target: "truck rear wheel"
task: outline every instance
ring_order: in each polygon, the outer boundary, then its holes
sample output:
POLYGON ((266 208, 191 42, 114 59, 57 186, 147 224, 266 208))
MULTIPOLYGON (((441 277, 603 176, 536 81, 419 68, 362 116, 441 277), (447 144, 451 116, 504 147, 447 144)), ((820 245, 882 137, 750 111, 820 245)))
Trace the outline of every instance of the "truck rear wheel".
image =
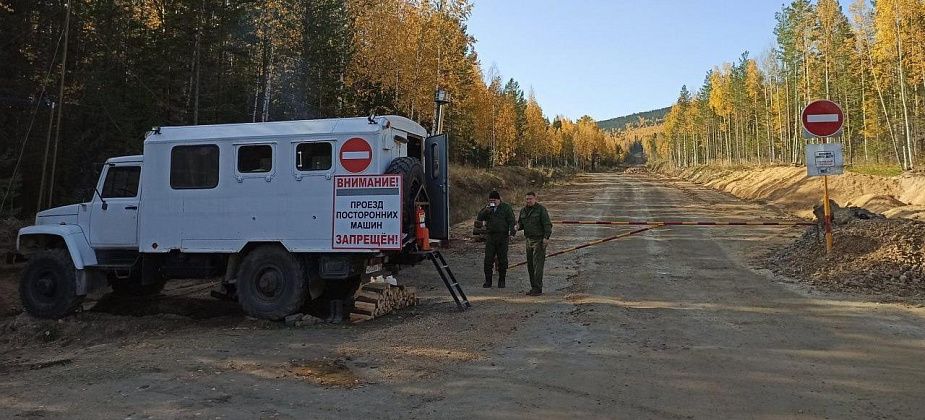
POLYGON ((22 276, 19 289, 21 300, 26 311, 33 316, 41 318, 60 318, 74 312, 84 297, 76 295, 76 270, 69 254, 66 249, 54 249, 39 252, 31 256, 22 276))
POLYGON ((403 224, 409 232, 413 232, 415 221, 415 200, 419 191, 424 187, 424 171, 423 166, 418 159, 411 157, 400 157, 392 160, 385 172, 387 174, 396 174, 402 176, 404 192, 403 215, 403 224))
POLYGON ((263 319, 278 320, 298 311, 306 300, 307 288, 306 272, 301 259, 279 246, 262 246, 250 252, 243 260, 239 269, 236 287, 239 302, 245 312, 252 316, 263 319))

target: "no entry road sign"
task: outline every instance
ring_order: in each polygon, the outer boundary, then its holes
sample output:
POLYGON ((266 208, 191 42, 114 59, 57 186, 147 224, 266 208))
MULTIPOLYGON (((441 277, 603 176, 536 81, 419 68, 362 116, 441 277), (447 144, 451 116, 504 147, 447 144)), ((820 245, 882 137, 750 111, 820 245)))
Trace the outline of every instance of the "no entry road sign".
POLYGON ((805 107, 802 113, 802 122, 803 126, 808 133, 818 137, 828 137, 837 134, 841 129, 844 123, 844 115, 840 106, 832 101, 826 100, 818 100, 811 103, 805 107))
POLYGON ((342 167, 352 173, 357 173, 365 171, 371 163, 372 159, 372 150, 370 145, 365 139, 359 138, 351 138, 344 143, 341 147, 339 155, 339 160, 342 167))
POLYGON ((823 194, 826 247, 827 254, 833 249, 833 240, 827 176, 843 173, 843 161, 841 157, 841 144, 826 144, 826 137, 834 136, 839 133, 844 123, 844 113, 839 105, 829 100, 817 100, 806 106, 802 113, 802 123, 806 134, 818 137, 823 137, 822 144, 807 144, 807 167, 809 176, 823 176, 824 196, 823 194))

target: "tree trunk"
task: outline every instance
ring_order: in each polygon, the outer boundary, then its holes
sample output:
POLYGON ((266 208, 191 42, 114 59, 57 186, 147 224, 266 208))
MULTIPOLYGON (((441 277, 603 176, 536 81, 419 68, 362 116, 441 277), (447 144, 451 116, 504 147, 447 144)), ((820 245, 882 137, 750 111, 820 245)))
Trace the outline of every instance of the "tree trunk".
POLYGON ((907 102, 906 86, 903 64, 902 65, 903 58, 902 35, 900 31, 900 26, 898 14, 894 12, 894 17, 896 29, 897 48, 898 56, 897 64, 899 77, 898 82, 900 86, 902 108, 903 112, 906 155, 903 160, 907 160, 907 166, 903 169, 913 169, 912 142, 907 102))
POLYGON ((867 131, 868 123, 867 125, 866 102, 866 82, 865 73, 863 69, 861 71, 861 102, 863 130, 862 131, 863 139, 864 157, 865 163, 869 163, 868 135, 867 131))
POLYGON ((273 56, 273 47, 271 43, 269 47, 267 58, 266 74, 264 79, 265 83, 263 102, 262 121, 265 122, 269 120, 269 108, 272 89, 273 56))
POLYGON ((200 85, 200 34, 197 32, 194 50, 194 80, 195 78, 193 94, 193 112, 192 125, 198 125, 199 113, 200 85))
POLYGON ((764 91, 765 112, 766 128, 766 139, 768 146, 768 163, 771 164, 774 158, 774 152, 771 134, 771 108, 773 99, 770 92, 771 86, 770 82, 766 84, 764 91))
POLYGON ((904 165, 899 154, 899 149, 893 128, 880 84, 875 72, 872 56, 868 52, 869 63, 871 68, 871 72, 874 77, 874 83, 879 99, 890 136, 893 145, 894 153, 898 165, 904 165))
POLYGON ((853 164, 852 129, 850 113, 850 104, 848 100, 847 90, 844 93, 844 108, 845 126, 846 126, 844 134, 842 136, 842 141, 846 148, 846 152, 848 156, 848 162, 853 164))
MULTIPOLYGON (((59 90, 58 101, 58 111, 56 119, 56 128, 53 146, 52 156, 51 171, 49 178, 48 207, 52 207, 55 182, 55 178, 57 162, 58 146, 60 137, 62 118, 64 107, 65 80, 68 52, 69 28, 70 17, 72 13, 73 2, 69 0, 66 5, 67 8, 65 21, 63 43, 63 49, 59 90)), ((14 182, 14 178, 10 178, 10 183, 14 182)))

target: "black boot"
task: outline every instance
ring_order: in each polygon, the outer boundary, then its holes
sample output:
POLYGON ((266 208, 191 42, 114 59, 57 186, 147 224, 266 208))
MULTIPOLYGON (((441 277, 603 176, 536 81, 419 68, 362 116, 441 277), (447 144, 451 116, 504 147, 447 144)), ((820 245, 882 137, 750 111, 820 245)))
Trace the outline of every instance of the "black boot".
POLYGON ((499 273, 498 288, 501 289, 506 287, 505 283, 506 279, 506 272, 504 271, 500 271, 499 273))
POLYGON ((344 321, 343 304, 343 300, 331 300, 329 304, 329 316, 325 320, 330 323, 340 323, 344 321))
POLYGON ((485 282, 482 287, 485 288, 491 288, 492 286, 492 276, 490 273, 486 273, 485 278, 485 282))

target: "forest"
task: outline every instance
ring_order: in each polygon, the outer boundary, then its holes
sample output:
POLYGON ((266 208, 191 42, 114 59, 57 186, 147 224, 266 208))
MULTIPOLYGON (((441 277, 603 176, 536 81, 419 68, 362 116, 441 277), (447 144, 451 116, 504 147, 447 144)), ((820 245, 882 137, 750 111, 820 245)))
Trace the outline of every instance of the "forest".
POLYGON ((433 125, 435 89, 444 88, 452 98, 444 124, 451 140, 451 158, 455 163, 483 167, 502 165, 594 167, 619 162, 627 149, 614 134, 601 130, 591 117, 547 116, 530 88, 524 89, 514 78, 504 78, 498 68, 481 62, 476 49, 477 41, 466 29, 473 4, 467 0, 0 0, 0 207, 0 216, 29 216, 37 209, 87 200, 101 165, 107 157, 141 153, 144 134, 154 126, 255 122, 391 114, 405 115, 430 129, 433 125))
POLYGON ((677 100, 661 126, 646 137, 648 157, 683 166, 717 163, 732 164, 802 164, 805 143, 800 118, 802 108, 814 99, 828 99, 840 104, 845 112, 845 124, 841 135, 828 140, 843 143, 847 164, 895 167, 897 171, 919 169, 923 163, 925 135, 925 0, 854 0, 845 11, 837 0, 795 0, 777 13, 773 47, 756 57, 746 52, 734 62, 723 63, 709 70, 701 87, 695 93, 682 86, 677 100))

